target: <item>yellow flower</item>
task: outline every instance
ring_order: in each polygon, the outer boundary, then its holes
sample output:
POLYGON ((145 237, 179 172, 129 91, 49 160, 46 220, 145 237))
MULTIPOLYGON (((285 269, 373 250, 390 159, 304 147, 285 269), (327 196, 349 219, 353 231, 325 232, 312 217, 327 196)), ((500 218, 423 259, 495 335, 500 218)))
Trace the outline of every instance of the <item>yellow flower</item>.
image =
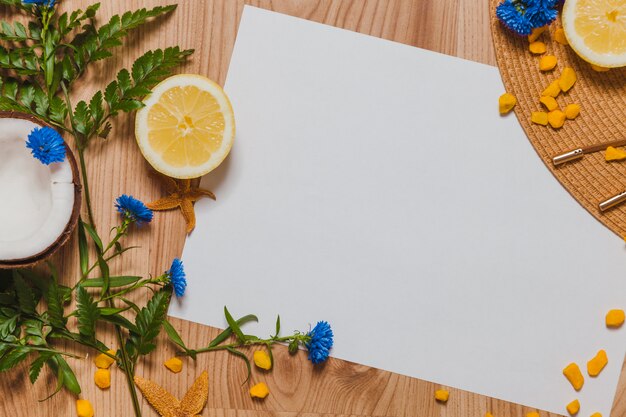
POLYGON ((441 390, 436 390, 435 394, 435 398, 436 400, 444 403, 448 401, 449 397, 449 393, 447 390, 439 389, 441 390))
POLYGON ((182 360, 176 357, 173 357, 168 360, 164 362, 164 366, 171 371, 175 373, 178 373, 182 371, 182 367, 183 365, 182 360))
POLYGON ((250 388, 250 394, 252 398, 258 398, 262 399, 268 396, 269 394, 269 389, 265 383, 261 382, 257 384, 250 388))
POLYGON ((94 412, 91 403, 87 400, 80 400, 80 399, 76 401, 76 406, 77 416, 80 417, 92 417, 94 416, 94 412))
MULTIPOLYGON (((94 362, 97 367, 103 369, 108 369, 115 361, 116 360, 107 355, 103 353, 101 353, 94 358, 94 362)), ((107 353, 110 355, 114 356, 116 355, 116 351, 112 350, 108 350, 107 353)))
POLYGON ((254 362, 256 366, 262 369, 266 370, 270 370, 272 366, 272 362, 269 355, 268 354, 265 350, 259 350, 254 352, 253 357, 254 362))
POLYGON ((94 377, 94 381, 97 386, 101 389, 106 389, 110 387, 111 383, 111 377, 110 370, 108 369, 99 369, 95 372, 94 377))

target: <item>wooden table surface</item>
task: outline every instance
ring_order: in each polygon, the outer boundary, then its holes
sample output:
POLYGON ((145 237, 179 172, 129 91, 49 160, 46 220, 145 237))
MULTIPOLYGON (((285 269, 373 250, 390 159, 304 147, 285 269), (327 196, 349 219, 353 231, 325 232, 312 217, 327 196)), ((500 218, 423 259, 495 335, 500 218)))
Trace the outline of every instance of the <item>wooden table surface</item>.
MULTIPOLYGON (((197 50, 194 56, 179 72, 199 73, 224 84, 244 3, 367 34, 492 65, 496 62, 489 32, 488 0, 248 0, 181 0, 177 12, 132 33, 116 57, 91 67, 75 98, 89 98, 96 87, 101 88, 119 70, 148 49, 177 45, 197 50)), ((483 417, 488 410, 496 417, 521 417, 533 409, 450 388, 450 401, 445 405, 437 404, 432 396, 439 385, 331 358, 322 369, 313 369, 303 351, 291 358, 284 348, 277 348, 275 369, 267 374, 253 370, 252 382, 266 381, 272 393, 265 401, 253 401, 247 393, 248 385, 242 385, 246 372, 243 362, 224 353, 203 354, 194 362, 188 359, 181 374, 171 374, 161 364, 175 353, 175 347, 161 335, 157 351, 138 364, 137 373, 166 387, 175 395, 181 397, 200 371, 207 369, 210 377, 209 401, 202 416, 247 417, 346 415, 414 417, 442 416, 483 417)), ((112 206, 115 197, 126 192, 147 202, 165 195, 164 187, 141 156, 134 140, 132 116, 121 116, 115 122, 110 139, 90 148, 86 157, 99 230, 106 230, 118 222, 112 206)), ((112 267, 116 275, 158 274, 167 269, 173 257, 181 255, 185 237, 185 226, 180 212, 159 212, 150 225, 131 235, 126 244, 142 247, 125 255, 112 267)), ((0 416, 75 416, 74 398, 64 392, 45 402, 37 402, 54 389, 54 381, 47 375, 31 387, 23 367, 0 378, 0 416)), ((83 387, 82 397, 92 401, 97 416, 125 417, 133 415, 126 383, 121 372, 113 368, 111 389, 102 392, 92 383, 94 367, 88 351, 78 351, 86 359, 70 361, 83 387)), ((175 319, 173 323, 191 348, 205 346, 220 330, 175 319)), ((104 1, 99 14, 100 21, 125 10, 167 4, 167 0, 148 0, 104 1)), ((73 241, 57 256, 65 283, 74 283, 77 276, 77 244, 73 241)), ((622 378, 612 416, 626 416, 626 402, 622 398, 626 390, 626 378, 622 378)), ((86 6, 94 0, 61 1, 61 8, 86 6)), ((111 328, 99 329, 105 342, 115 345, 111 328)), ((143 399, 143 416, 149 417, 157 415, 143 399)), ((219 279, 207 271, 206 279, 219 279)), ((542 412, 541 417, 553 416, 542 412)))

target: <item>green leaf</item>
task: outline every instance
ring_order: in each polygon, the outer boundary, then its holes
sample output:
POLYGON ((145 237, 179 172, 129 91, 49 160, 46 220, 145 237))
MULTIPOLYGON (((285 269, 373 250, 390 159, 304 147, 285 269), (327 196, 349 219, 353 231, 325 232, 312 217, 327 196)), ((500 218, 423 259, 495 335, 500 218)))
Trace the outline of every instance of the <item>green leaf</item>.
POLYGON ((40 352, 38 358, 34 359, 29 368, 29 378, 32 384, 34 384, 38 378, 40 374, 42 368, 45 363, 51 358, 52 354, 45 352, 40 352))
MULTIPOLYGON (((121 287, 134 284, 142 278, 139 276, 109 276, 109 288, 114 288, 121 287)), ((100 278, 91 278, 84 281, 80 286, 87 287, 101 287, 105 284, 103 278, 99 277, 100 278)))
MULTIPOLYGON (((232 329, 229 327, 223 331, 214 339, 210 342, 209 347, 214 347, 218 345, 227 339, 232 335, 232 329)), ((252 321, 258 322, 258 318, 254 315, 250 314, 243 317, 236 321, 237 325, 241 326, 246 323, 252 321)))
POLYGON ((45 295, 46 302, 48 306, 48 315, 50 324, 58 328, 64 328, 67 323, 67 318, 64 317, 63 303, 64 303, 62 294, 55 280, 51 280, 45 295))
POLYGON ((131 339, 139 355, 146 355, 156 348, 153 342, 158 335, 165 320, 168 307, 171 295, 171 290, 164 288, 154 294, 145 307, 143 307, 137 315, 135 321, 138 333, 131 333, 131 339))
POLYGON ((88 135, 90 132, 93 125, 92 116, 89 108, 86 102, 80 101, 76 106, 74 111, 73 124, 74 129, 78 132, 84 135, 88 135))
POLYGON ((24 346, 22 347, 16 347, 9 351, 0 358, 0 371, 6 371, 13 368, 19 364, 27 358, 28 354, 32 351, 29 347, 24 346))
POLYGON ((2 321, 0 319, 0 339, 5 340, 10 335, 14 333, 17 327, 18 316, 16 315, 2 321))
POLYGON ((245 362, 247 369, 247 377, 245 381, 244 380, 244 384, 250 379, 251 373, 251 366, 250 361, 246 355, 240 351, 237 350, 229 346, 226 350, 232 354, 241 358, 245 362))
POLYGON ((108 322, 126 329, 135 334, 139 334, 140 332, 137 326, 124 317, 118 314, 108 315, 103 314, 100 319, 108 322))
POLYGON ((126 311, 130 309, 130 307, 123 308, 103 307, 105 308, 100 308, 100 312, 101 316, 109 316, 116 315, 122 312, 126 311))
POLYGON ((168 320, 164 320, 163 325, 164 328, 170 340, 180 347, 186 351, 189 351, 179 334, 176 330, 171 324, 168 320))
POLYGON ((245 342, 246 338, 244 334, 241 330, 238 324, 234 319, 225 306, 224 311, 225 317, 229 326, 232 330, 240 342, 245 342))
POLYGON ((61 355, 54 355, 54 360, 58 366, 58 378, 62 381, 64 386, 71 392, 75 394, 80 394, 81 392, 80 384, 78 382, 74 373, 65 360, 61 355))
POLYGON ((83 226, 94 242, 95 244, 99 249, 101 252, 103 248, 102 242, 100 238, 93 227, 89 224, 83 222, 83 226))
POLYGON ((277 317, 275 331, 276 332, 275 334, 276 338, 279 334, 280 332, 280 316, 278 315, 277 317))
POLYGON ((83 219, 79 219, 78 226, 78 234, 79 254, 80 264, 82 276, 84 277, 87 275, 89 267, 89 259, 88 246, 86 237, 84 224, 82 220, 83 219))
POLYGON ((89 110, 93 118, 96 125, 100 123, 104 115, 104 110, 102 101, 103 101, 103 94, 99 91, 94 94, 94 95, 90 101, 89 110))
POLYGON ((100 310, 90 294, 80 285, 77 290, 77 307, 78 329, 80 334, 88 340, 94 341, 95 337, 95 331, 96 323, 100 315, 100 310))
POLYGON ((13 280, 18 302, 20 308, 24 313, 31 314, 35 314, 36 305, 35 296, 32 290, 26 283, 19 272, 17 270, 13 270, 13 280))

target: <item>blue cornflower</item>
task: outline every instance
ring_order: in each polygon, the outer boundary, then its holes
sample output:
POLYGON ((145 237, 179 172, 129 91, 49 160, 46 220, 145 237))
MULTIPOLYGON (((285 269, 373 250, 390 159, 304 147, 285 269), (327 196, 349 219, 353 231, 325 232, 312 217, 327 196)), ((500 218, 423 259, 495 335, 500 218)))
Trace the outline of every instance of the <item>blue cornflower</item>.
POLYGON ((171 267, 166 273, 174 289, 174 291, 177 297, 183 297, 187 284, 186 279, 186 275, 184 271, 184 267, 182 262, 179 258, 175 258, 172 263, 171 267))
POLYGON ((556 19, 558 13, 556 8, 560 0, 505 0, 499 4, 496 10, 496 15, 501 22, 507 27, 519 35, 529 35, 532 31, 532 29, 544 26, 556 19))
POLYGON ((54 7, 56 0, 22 0, 23 5, 24 4, 30 4, 42 6, 54 7))
POLYGON ((311 338, 305 345, 309 352, 308 358, 314 365, 325 361, 329 355, 329 351, 333 345, 333 332, 327 321, 319 321, 313 329, 306 334, 311 338))
POLYGON ((128 220, 136 222, 137 224, 148 223, 153 219, 153 212, 142 202, 129 195, 122 195, 116 199, 115 206, 118 212, 128 220))
POLYGON ((526 13, 529 17, 533 28, 545 26, 549 24, 557 18, 558 12, 556 8, 558 0, 535 0, 530 2, 526 13))
POLYGON ((66 146, 60 134, 55 130, 49 127, 36 127, 30 133, 26 142, 26 147, 30 149, 33 156, 44 164, 47 165, 57 162, 63 162, 66 156, 66 146))

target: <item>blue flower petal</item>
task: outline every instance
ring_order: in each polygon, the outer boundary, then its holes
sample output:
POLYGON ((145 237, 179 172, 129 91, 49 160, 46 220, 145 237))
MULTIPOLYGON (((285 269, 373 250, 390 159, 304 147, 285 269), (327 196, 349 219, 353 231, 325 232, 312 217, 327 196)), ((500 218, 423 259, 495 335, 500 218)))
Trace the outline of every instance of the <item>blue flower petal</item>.
POLYGON ((122 195, 116 199, 115 206, 118 212, 127 219, 136 222, 137 224, 148 223, 153 219, 153 212, 142 202, 129 195, 122 195))
POLYGON ((26 142, 26 147, 31 150, 32 155, 42 163, 46 165, 53 163, 63 162, 66 156, 66 146, 60 134, 55 130, 49 127, 36 127, 30 133, 26 142))
POLYGON ((179 258, 175 258, 172 263, 170 269, 166 272, 174 289, 174 291, 177 297, 183 297, 187 284, 186 279, 186 275, 184 271, 184 267, 182 262, 179 258))

